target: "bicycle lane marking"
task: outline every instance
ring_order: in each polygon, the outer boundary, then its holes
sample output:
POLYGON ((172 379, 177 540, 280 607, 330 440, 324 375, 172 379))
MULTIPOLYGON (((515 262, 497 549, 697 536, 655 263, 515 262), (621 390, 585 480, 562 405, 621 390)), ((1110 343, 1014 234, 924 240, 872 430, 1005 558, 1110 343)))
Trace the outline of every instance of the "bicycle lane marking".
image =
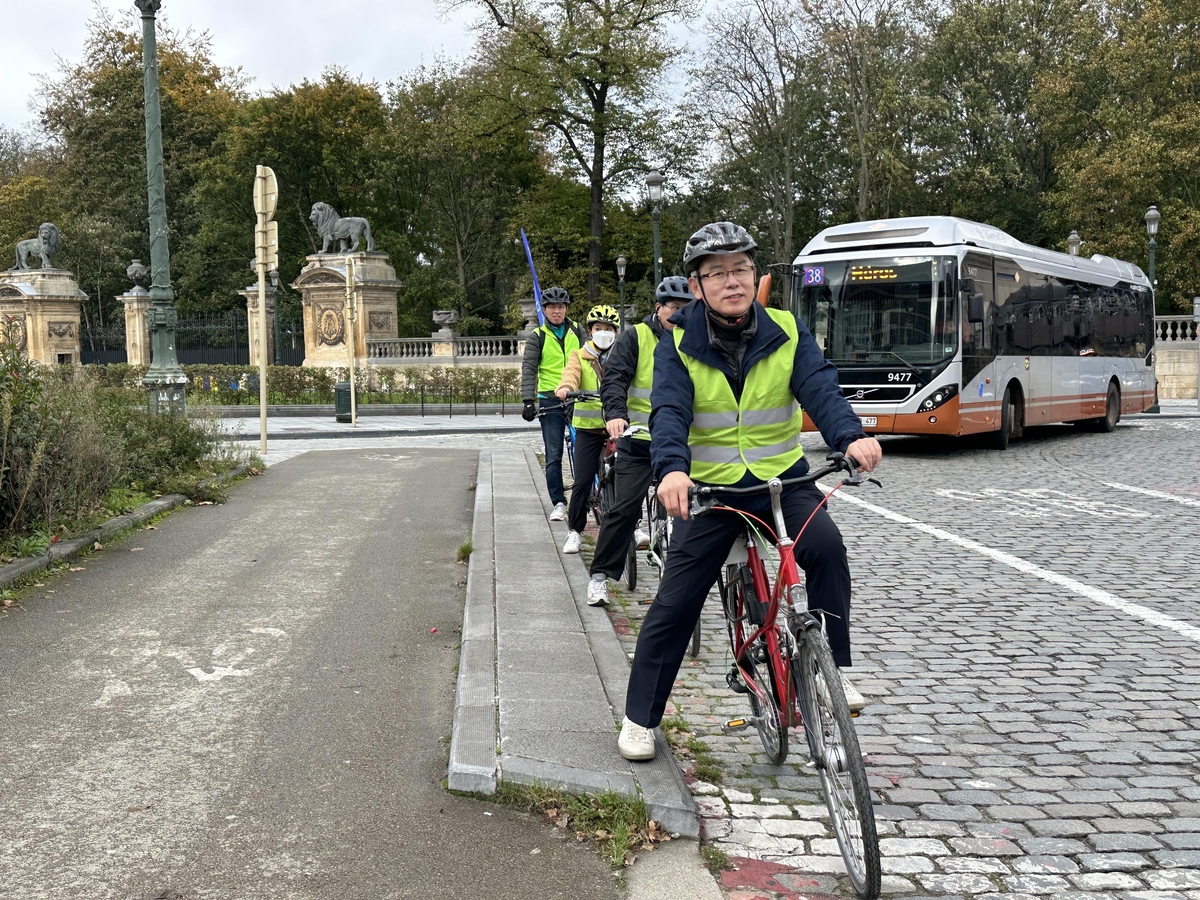
MULTIPOLYGON (((990 547, 935 526, 930 525, 840 491, 835 498, 864 508, 884 518, 980 554, 1024 573, 1065 588, 1092 601, 1117 609, 1131 616, 1173 631, 1200 644, 1200 628, 1193 626, 1140 604, 1125 600, 1110 593, 998 549, 990 547)), ((833 489, 818 485, 827 495, 833 489)))
POLYGON ((1100 482, 1106 486, 1114 489, 1134 493, 1158 499, 1171 501, 1185 505, 1200 508, 1200 499, 1191 498, 1151 489, 1141 488, 1125 484, 1113 482, 1100 482))

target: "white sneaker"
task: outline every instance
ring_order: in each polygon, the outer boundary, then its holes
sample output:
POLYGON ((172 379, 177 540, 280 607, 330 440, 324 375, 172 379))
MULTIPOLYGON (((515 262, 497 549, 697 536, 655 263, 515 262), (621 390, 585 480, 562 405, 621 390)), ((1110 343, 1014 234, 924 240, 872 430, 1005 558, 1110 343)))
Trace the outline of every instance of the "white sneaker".
POLYGON ((575 531, 569 531, 568 535, 564 543, 562 552, 566 554, 575 554, 579 553, 581 541, 581 536, 579 532, 575 531))
POLYGON ((567 516, 567 507, 565 503, 560 502, 555 504, 549 518, 550 521, 565 521, 567 516))
POLYGON ((654 759, 655 753, 655 743, 652 730, 636 724, 625 716, 618 740, 618 748, 620 753, 625 759, 633 761, 642 761, 654 759))
POLYGON ((594 579, 590 580, 588 585, 587 602, 589 606, 606 606, 608 603, 607 578, 602 578, 598 580, 594 579))
POLYGON ((858 712, 865 708, 866 702, 863 696, 850 682, 845 672, 839 669, 840 677, 849 708, 851 712, 858 712))
POLYGON ((639 528, 634 531, 634 537, 636 545, 639 549, 645 549, 649 547, 650 539, 650 535, 645 531, 639 528))

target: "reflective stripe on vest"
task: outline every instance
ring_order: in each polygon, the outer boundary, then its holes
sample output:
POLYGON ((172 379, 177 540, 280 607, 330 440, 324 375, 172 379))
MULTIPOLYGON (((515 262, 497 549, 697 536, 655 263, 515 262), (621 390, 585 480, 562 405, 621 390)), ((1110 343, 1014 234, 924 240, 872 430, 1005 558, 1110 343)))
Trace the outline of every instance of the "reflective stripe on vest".
MULTIPOLYGON (((572 423, 576 429, 603 429, 605 425, 603 417, 601 400, 584 402, 576 401, 572 423)), ((599 380, 592 364, 581 351, 578 353, 581 371, 579 391, 599 392, 599 380)))
POLYGON ((572 324, 569 320, 563 320, 566 327, 562 344, 554 335, 545 324, 536 329, 543 333, 541 356, 539 361, 537 389, 539 393, 552 394, 557 388, 561 380, 563 371, 570 353, 581 346, 572 324))
MULTIPOLYGON (((767 308, 766 313, 786 332, 788 340, 765 359, 759 360, 747 373, 740 401, 736 398, 724 373, 689 356, 680 349, 679 355, 693 381, 693 419, 688 438, 692 462, 690 476, 694 481, 711 484, 735 484, 748 470, 762 480, 777 476, 795 464, 804 455, 800 439, 804 416, 792 393, 791 384, 798 331, 794 318, 782 311, 767 308)), ((681 348, 683 327, 676 327, 672 333, 677 349, 681 348)))
MULTIPOLYGON (((653 356, 658 340, 650 327, 644 323, 638 323, 635 327, 638 338, 638 364, 628 392, 627 401, 627 409, 630 424, 648 427, 651 408, 651 399, 654 363, 653 356)), ((647 432, 635 434, 636 439, 650 441, 651 435, 647 432)))

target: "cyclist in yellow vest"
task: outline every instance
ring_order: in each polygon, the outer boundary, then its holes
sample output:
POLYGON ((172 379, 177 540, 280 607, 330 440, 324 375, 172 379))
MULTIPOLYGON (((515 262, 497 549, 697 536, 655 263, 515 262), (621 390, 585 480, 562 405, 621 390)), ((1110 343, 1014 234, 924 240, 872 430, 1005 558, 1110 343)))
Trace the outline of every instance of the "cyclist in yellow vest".
MULTIPOLYGON (((742 523, 738 517, 719 514, 688 520, 688 489, 694 482, 733 486, 761 484, 773 477, 796 478, 808 471, 799 437, 804 415, 812 416, 828 446, 853 457, 864 471, 872 471, 883 458, 879 443, 866 435, 841 390, 835 368, 826 359, 807 328, 792 315, 756 304, 755 242, 742 227, 724 221, 704 226, 687 241, 683 268, 696 301, 674 317, 676 328, 656 348, 650 424, 652 462, 667 513, 684 519, 674 531, 662 583, 640 631, 628 687, 619 751, 628 759, 643 760, 654 757, 653 728, 658 725, 701 609, 742 523)), ((784 489, 783 508, 789 533, 796 536, 812 514, 812 520, 794 547, 797 560, 805 572, 809 606, 827 611, 826 626, 835 662, 842 668, 850 666, 849 614, 851 581, 846 551, 840 532, 820 504, 824 495, 813 485, 784 489)), ((739 499, 739 507, 770 522, 770 498, 764 494, 739 499)), ((846 692, 852 707, 863 708, 862 696, 849 685, 846 692)))
MULTIPOLYGON (((573 423, 576 433, 573 464, 575 478, 567 511, 568 533, 563 549, 563 553, 579 553, 581 534, 587 522, 589 496, 600 466, 607 438, 601 400, 592 401, 577 401, 574 405, 573 423)), ((597 305, 590 310, 587 319, 591 337, 582 347, 570 354, 555 394, 562 401, 570 391, 599 392, 606 356, 616 340, 619 321, 617 310, 607 305, 597 305)))
POLYGON ((562 287, 551 287, 542 293, 542 306, 545 320, 526 341, 522 365, 522 380, 523 418, 529 423, 540 416, 545 456, 545 473, 549 497, 554 505, 550 520, 565 521, 567 508, 562 473, 562 462, 567 421, 564 405, 554 395, 569 356, 583 344, 586 337, 581 327, 567 317, 570 294, 562 287))
MULTIPOLYGON (((674 327, 669 318, 693 300, 686 277, 673 276, 663 280, 657 288, 654 311, 641 322, 619 336, 605 363, 601 392, 607 433, 617 439, 631 425, 649 426, 655 346, 674 327)), ((614 505, 602 521, 591 568, 587 603, 593 606, 602 606, 608 603, 607 579, 620 579, 625 566, 628 547, 637 526, 652 477, 649 433, 640 433, 633 437, 619 440, 616 467, 616 495, 614 505)))

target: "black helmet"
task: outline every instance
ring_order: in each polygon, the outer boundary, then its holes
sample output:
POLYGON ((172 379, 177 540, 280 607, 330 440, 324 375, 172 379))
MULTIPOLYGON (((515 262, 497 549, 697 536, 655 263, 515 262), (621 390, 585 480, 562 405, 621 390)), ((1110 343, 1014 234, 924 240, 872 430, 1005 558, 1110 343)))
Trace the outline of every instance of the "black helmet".
POLYGON ((689 302, 695 299, 690 289, 687 278, 680 276, 670 276, 661 281, 656 291, 655 302, 661 304, 674 300, 689 302))
POLYGON ((542 292, 541 301, 543 305, 559 303, 569 305, 571 301, 570 296, 566 289, 554 286, 549 288, 542 292))
POLYGON ((693 234, 688 240, 683 255, 683 265, 685 273, 689 276, 695 274, 703 258, 712 255, 729 255, 739 253, 749 253, 752 259, 758 245, 744 228, 731 222, 718 222, 706 225, 693 234))

